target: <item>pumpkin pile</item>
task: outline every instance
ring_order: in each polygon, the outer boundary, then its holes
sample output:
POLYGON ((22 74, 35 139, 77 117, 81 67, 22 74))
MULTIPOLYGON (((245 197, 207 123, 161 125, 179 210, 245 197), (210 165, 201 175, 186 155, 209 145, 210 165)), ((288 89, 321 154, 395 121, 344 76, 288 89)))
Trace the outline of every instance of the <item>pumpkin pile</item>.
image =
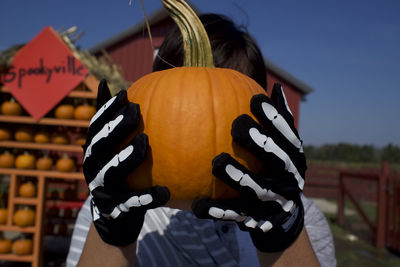
POLYGON ((20 227, 24 227, 33 226, 35 223, 35 211, 30 208, 26 206, 22 208, 20 208, 14 213, 13 218, 13 224, 20 227))
POLYGON ((186 201, 200 197, 227 198, 237 196, 238 192, 215 178, 212 174, 212 159, 222 152, 227 152, 251 170, 256 171, 260 169, 259 163, 248 153, 234 144, 230 133, 233 120, 238 116, 244 113, 251 115, 250 108, 250 98, 256 94, 265 93, 262 87, 249 77, 234 70, 214 67, 211 48, 205 29, 195 14, 185 2, 181 1, 162 0, 172 16, 180 27, 185 45, 185 54, 184 67, 177 67, 167 70, 152 73, 143 77, 133 84, 127 91, 129 100, 139 104, 142 112, 144 133, 149 136, 150 151, 146 160, 128 179, 128 184, 135 189, 140 189, 155 185, 163 185, 168 187, 171 193, 171 200, 186 201), (178 10, 175 15, 174 10, 178 10))
POLYGON ((13 98, 11 98, 11 99, 2 103, 0 109, 2 114, 6 115, 17 116, 22 115, 23 111, 23 110, 20 104, 13 98))
POLYGON ((8 151, 6 151, 1 154, 0 155, 0 167, 3 168, 13 168, 15 164, 15 156, 11 153, 8 151))
POLYGON ((24 255, 28 255, 32 254, 33 250, 33 243, 31 239, 27 239, 23 237, 12 242, 10 239, 7 239, 2 236, 0 238, 0 254, 8 254, 12 252, 13 254, 21 256, 24 255))
POLYGON ((36 196, 36 187, 34 183, 30 181, 23 183, 19 186, 18 191, 19 196, 22 197, 28 198, 32 198, 36 196))
POLYGON ((57 118, 62 119, 68 119, 85 120, 89 120, 92 118, 96 111, 95 107, 85 102, 85 103, 77 105, 76 108, 74 105, 70 104, 61 104, 56 107, 54 112, 54 116, 57 118))

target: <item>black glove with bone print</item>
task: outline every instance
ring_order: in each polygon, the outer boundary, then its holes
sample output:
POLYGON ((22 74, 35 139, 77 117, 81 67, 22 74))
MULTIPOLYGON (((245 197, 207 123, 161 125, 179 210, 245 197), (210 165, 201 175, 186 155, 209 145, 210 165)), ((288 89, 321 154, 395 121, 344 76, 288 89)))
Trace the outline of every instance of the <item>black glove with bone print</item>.
POLYGON ((129 102, 126 91, 122 90, 112 98, 106 81, 102 80, 99 84, 97 102, 97 112, 93 117, 90 123, 86 143, 83 147, 84 155, 83 172, 92 197, 91 210, 95 227, 103 241, 113 246, 126 246, 136 241, 144 222, 144 217, 147 210, 164 205, 170 198, 169 190, 164 187, 153 187, 147 190, 137 191, 130 190, 125 183, 125 178, 143 162, 148 148, 148 137, 143 133, 136 135, 125 148, 119 150, 123 141, 138 127, 141 116, 139 105, 129 102))
POLYGON ((286 101, 281 84, 275 84, 270 98, 264 95, 257 95, 252 98, 250 106, 252 112, 260 123, 256 123, 249 115, 241 115, 233 122, 231 132, 233 140, 253 153, 263 164, 263 170, 261 174, 254 174, 226 153, 219 154, 212 162, 214 175, 236 189, 241 193, 239 198, 231 200, 221 200, 201 199, 194 202, 192 208, 197 217, 236 221, 241 230, 248 231, 256 248, 263 252, 277 252, 288 248, 297 238, 302 230, 304 223, 304 210, 301 200, 306 168, 306 162, 302 146, 302 142, 294 125, 294 120, 286 101))

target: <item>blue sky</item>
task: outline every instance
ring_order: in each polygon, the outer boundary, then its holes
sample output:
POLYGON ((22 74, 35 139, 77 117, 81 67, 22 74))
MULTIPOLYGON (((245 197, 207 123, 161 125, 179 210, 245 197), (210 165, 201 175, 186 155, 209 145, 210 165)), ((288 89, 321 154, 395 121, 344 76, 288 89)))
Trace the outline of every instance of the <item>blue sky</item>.
MULTIPOLYGON (((221 13, 232 17, 237 24, 245 25, 258 42, 265 57, 289 72, 315 89, 301 105, 300 116, 300 133, 305 143, 316 145, 343 142, 381 146, 392 143, 400 146, 400 15, 400 1, 394 0, 337 0, 333 1, 309 0, 282 0, 278 1, 262 0, 191 0, 199 11, 221 13)), ((142 20, 143 16, 139 0, 133 0, 133 6, 128 5, 129 0, 71 0, 67 1, 51 0, 21 1, 2 0, 0 22, 0 50, 5 49, 14 44, 28 42, 44 27, 49 25, 55 28, 76 26, 86 33, 78 43, 83 48, 88 48, 142 20)), ((161 0, 143 0, 147 15, 161 7, 161 0)))

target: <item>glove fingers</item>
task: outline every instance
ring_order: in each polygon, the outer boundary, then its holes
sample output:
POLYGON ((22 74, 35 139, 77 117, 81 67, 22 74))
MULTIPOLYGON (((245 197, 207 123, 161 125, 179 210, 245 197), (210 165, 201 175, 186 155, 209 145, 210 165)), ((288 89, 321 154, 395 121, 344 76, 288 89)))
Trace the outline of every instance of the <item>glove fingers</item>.
MULTIPOLYGON (((252 112, 257 119, 265 128, 269 134, 280 147, 287 151, 295 153, 303 153, 302 141, 300 140, 296 129, 295 130, 293 119, 288 111, 285 111, 282 113, 290 115, 285 115, 281 114, 282 110, 275 106, 272 100, 266 96, 262 94, 254 96, 251 100, 250 107, 252 112), (286 118, 289 117, 290 119, 286 118)), ((281 102, 285 102, 281 92, 282 99, 281 97, 279 97, 280 101, 281 105, 285 106, 285 103, 281 103, 281 102)), ((276 91, 281 89, 275 89, 276 91)), ((277 94, 273 94, 276 96, 277 94)))
POLYGON ((232 125, 232 134, 233 140, 252 152, 263 161, 264 167, 270 175, 277 176, 288 176, 292 177, 290 183, 296 182, 299 189, 302 190, 304 186, 304 174, 305 170, 302 169, 298 170, 296 165, 303 166, 296 156, 295 161, 279 146, 278 146, 272 138, 268 136, 265 130, 249 116, 244 114, 235 119, 232 125))
POLYGON ((93 218, 94 224, 98 233, 104 242, 114 246, 126 246, 134 242, 137 238, 141 230, 144 220, 144 213, 136 214, 123 213, 118 219, 113 219, 110 217, 104 217, 100 212, 95 204, 92 199, 91 204, 91 211, 93 218))
POLYGON ((239 222, 244 221, 246 216, 244 216, 245 204, 244 205, 245 200, 242 201, 242 204, 240 204, 239 200, 233 200, 227 201, 207 199, 208 198, 199 199, 194 201, 192 205, 192 209, 194 213, 198 218, 205 219, 214 219, 234 221, 239 222))
POLYGON ((98 91, 96 103, 96 110, 99 110, 106 102, 112 98, 107 82, 105 79, 102 79, 99 84, 98 89, 98 91))
POLYGON ((228 221, 233 221, 237 222, 240 229, 244 231, 249 231, 257 229, 267 233, 274 225, 278 225, 279 223, 287 214, 281 212, 276 214, 268 210, 263 214, 257 214, 253 213, 248 209, 252 205, 258 205, 244 199, 238 199, 227 201, 218 201, 210 199, 201 199, 194 201, 192 208, 194 213, 198 218, 205 219, 214 219, 228 221))
POLYGON ((287 122, 291 127, 293 131, 299 139, 299 136, 297 130, 294 126, 295 126, 293 115, 287 102, 285 94, 283 89, 280 83, 275 83, 272 90, 271 96, 271 100, 274 105, 277 109, 279 113, 280 114, 284 117, 287 122))
POLYGON ((114 119, 110 121, 105 123, 102 129, 91 139, 88 138, 88 144, 85 152, 84 161, 88 160, 93 159, 93 155, 97 155, 96 160, 102 163, 108 162, 113 155, 117 152, 109 148, 117 148, 128 136, 134 132, 137 127, 139 123, 140 116, 140 112, 139 105, 133 103, 129 103, 123 107, 118 116, 114 119))
POLYGON ((103 187, 99 187, 92 191, 93 200, 102 215, 106 217, 111 217, 113 220, 124 214, 131 213, 137 213, 144 214, 146 210, 156 208, 166 204, 170 197, 169 190, 165 187, 156 186, 145 190, 135 191, 126 190, 117 192, 118 193, 112 195, 105 191, 103 187))
MULTIPOLYGON (((90 121, 90 125, 88 133, 88 140, 92 139, 104 126, 108 122, 114 119, 118 113, 123 107, 129 103, 127 97, 127 93, 125 90, 121 90, 118 94, 111 98, 104 104, 100 107, 90 121)), ((99 84, 99 90, 98 95, 101 95, 104 90, 104 83, 99 84)), ((97 96, 102 98, 104 96, 97 96)))
POLYGON ((148 139, 146 134, 142 133, 134 138, 127 146, 118 153, 107 163, 103 165, 102 162, 88 158, 84 163, 84 170, 85 178, 90 190, 91 191, 98 187, 102 187, 104 186, 111 192, 117 190, 125 186, 125 178, 143 162, 145 158, 148 146, 148 139))
POLYGON ((288 212, 292 209, 294 202, 291 198, 297 195, 300 192, 292 192, 291 187, 285 186, 277 179, 264 178, 253 173, 246 168, 226 153, 222 153, 214 158, 212 165, 213 165, 213 174, 218 178, 245 195, 250 196, 264 203, 269 202, 275 202, 282 209, 286 212, 288 212), (278 184, 276 180, 278 180, 278 184))

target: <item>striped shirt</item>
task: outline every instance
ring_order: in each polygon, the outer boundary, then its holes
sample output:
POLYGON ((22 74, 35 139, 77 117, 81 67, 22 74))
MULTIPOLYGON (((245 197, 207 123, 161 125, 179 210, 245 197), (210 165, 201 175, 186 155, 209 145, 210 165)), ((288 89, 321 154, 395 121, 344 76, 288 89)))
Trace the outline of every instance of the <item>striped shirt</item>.
MULTIPOLYGON (((228 222, 197 219, 192 212, 163 207, 147 211, 145 222, 138 238, 136 255, 141 266, 211 266, 259 266, 256 250, 247 232, 240 231, 234 222, 228 222)), ((305 226, 313 248, 322 267, 336 266, 336 261, 333 240, 329 226, 324 216, 317 207, 312 200, 302 197, 303 204, 305 209, 305 226)), ((77 266, 92 220, 89 203, 90 199, 87 199, 78 215, 74 229, 67 259, 67 267, 77 266)))

